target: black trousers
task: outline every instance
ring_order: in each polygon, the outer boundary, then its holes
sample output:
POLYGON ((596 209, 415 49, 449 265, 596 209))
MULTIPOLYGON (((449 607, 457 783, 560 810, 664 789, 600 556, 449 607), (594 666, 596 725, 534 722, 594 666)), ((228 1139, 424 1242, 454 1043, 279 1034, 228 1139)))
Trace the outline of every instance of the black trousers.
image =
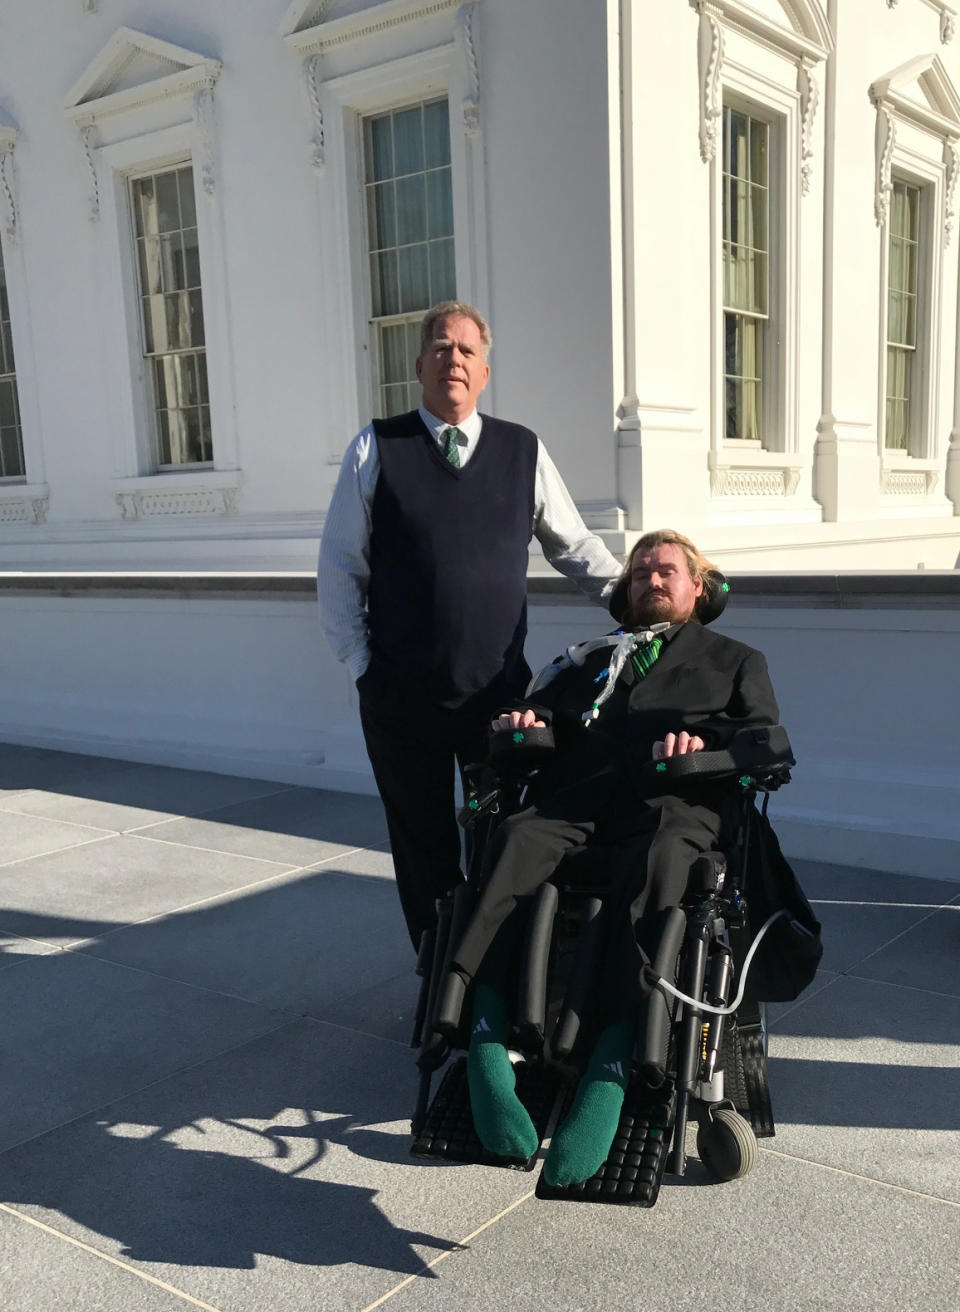
POLYGON ((606 994, 623 995, 624 1005, 636 1003, 638 974, 644 960, 637 948, 653 956, 663 911, 681 902, 694 860, 717 843, 722 826, 721 815, 713 807, 670 796, 642 801, 617 779, 583 781, 585 786, 570 788, 507 819, 494 833, 489 850, 488 876, 473 916, 454 955, 455 965, 470 977, 475 976, 489 948, 520 902, 550 878, 566 854, 589 843, 609 851, 612 887, 606 906, 608 958, 605 964, 606 994))
POLYGON ((358 681, 361 723, 368 753, 385 810, 399 895, 413 944, 418 947, 422 933, 436 923, 436 902, 462 879, 460 829, 456 822, 455 787, 456 768, 486 759, 488 726, 493 712, 517 693, 501 686, 478 695, 459 708, 446 708, 392 684, 382 672, 373 668, 358 681))

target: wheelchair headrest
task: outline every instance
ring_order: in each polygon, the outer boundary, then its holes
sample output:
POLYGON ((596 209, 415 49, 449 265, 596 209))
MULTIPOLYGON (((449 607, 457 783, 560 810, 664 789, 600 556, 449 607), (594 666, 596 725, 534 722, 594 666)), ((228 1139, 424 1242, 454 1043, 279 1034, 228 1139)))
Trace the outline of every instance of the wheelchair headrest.
MULTIPOLYGON (((731 587, 721 571, 713 569, 704 573, 703 577, 704 589, 696 604, 695 614, 701 624, 706 625, 718 618, 725 608, 731 587)), ((619 580, 610 598, 609 605, 610 614, 619 625, 626 623, 627 611, 628 578, 624 577, 619 580)))

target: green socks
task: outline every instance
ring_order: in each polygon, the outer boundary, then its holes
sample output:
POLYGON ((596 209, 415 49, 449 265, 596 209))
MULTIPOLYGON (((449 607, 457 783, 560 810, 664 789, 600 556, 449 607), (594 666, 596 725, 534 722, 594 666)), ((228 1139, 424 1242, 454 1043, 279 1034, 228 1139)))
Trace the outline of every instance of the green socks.
POLYGON ((527 1159, 539 1149, 539 1137, 529 1115, 515 1094, 515 1076, 506 1047, 510 1026, 505 1003, 502 997, 487 985, 478 984, 475 991, 472 1032, 467 1061, 468 1084, 474 1125, 483 1146, 490 1152, 503 1157, 527 1159))
POLYGON ((630 1021, 619 1021, 602 1032, 579 1086, 573 1105, 567 1117, 554 1136, 543 1169, 546 1184, 559 1188, 586 1180, 596 1173, 607 1157, 616 1133, 628 1081, 636 1026, 630 1021))

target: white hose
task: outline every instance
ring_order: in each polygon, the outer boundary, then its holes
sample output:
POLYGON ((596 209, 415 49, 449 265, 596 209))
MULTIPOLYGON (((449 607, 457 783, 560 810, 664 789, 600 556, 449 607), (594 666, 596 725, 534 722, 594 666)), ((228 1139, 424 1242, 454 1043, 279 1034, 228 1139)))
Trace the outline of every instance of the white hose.
POLYGON ((673 996, 697 1010, 720 1016, 732 1015, 742 1004, 749 968, 755 953, 768 929, 777 919, 790 915, 786 909, 780 909, 770 915, 761 927, 746 956, 741 973, 740 988, 734 1001, 723 1007, 714 1006, 695 999, 684 993, 661 977, 657 978, 657 985, 673 996))

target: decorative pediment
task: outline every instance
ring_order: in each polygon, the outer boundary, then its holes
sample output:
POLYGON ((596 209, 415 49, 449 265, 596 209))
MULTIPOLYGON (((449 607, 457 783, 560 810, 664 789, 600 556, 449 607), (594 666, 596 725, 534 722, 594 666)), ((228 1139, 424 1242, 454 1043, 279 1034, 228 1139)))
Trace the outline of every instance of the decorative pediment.
POLYGON ((933 54, 913 59, 873 82, 869 90, 871 99, 878 108, 888 108, 902 118, 934 132, 939 136, 954 139, 960 137, 960 97, 938 55, 933 54))
POLYGON ((212 89, 223 66, 219 61, 123 26, 87 67, 64 99, 66 114, 80 127, 88 126, 105 118, 173 97, 212 89))
POLYGON ((755 0, 749 4, 741 0, 691 0, 691 4, 702 14, 707 13, 714 15, 732 29, 744 32, 799 58, 803 57, 816 62, 826 57, 834 48, 834 38, 824 10, 818 0, 755 0))

